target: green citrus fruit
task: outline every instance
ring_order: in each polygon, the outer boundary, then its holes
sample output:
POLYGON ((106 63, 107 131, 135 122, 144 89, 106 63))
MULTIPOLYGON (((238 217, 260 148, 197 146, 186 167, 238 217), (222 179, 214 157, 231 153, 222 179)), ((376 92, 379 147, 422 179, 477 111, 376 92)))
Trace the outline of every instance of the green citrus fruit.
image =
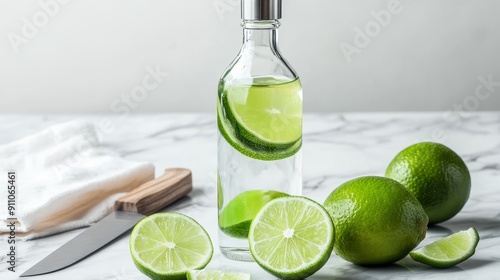
POLYGON ((288 194, 276 191, 268 190, 252 190, 241 193, 228 203, 228 204, 222 211, 219 217, 219 228, 225 233, 230 236, 238 238, 247 238, 251 222, 265 204, 274 199, 279 197, 288 196, 288 194))
POLYGON ((426 234, 428 219, 421 205, 407 189, 399 183, 389 178, 368 176, 347 181, 334 190, 327 198, 324 203, 325 208, 331 216, 335 227, 335 242, 334 251, 344 259, 353 263, 367 266, 388 264, 402 259, 423 240, 426 234))
POLYGON ((303 279, 313 274, 325 264, 331 255, 335 236, 334 226, 328 212, 319 204, 307 198, 290 196, 275 199, 264 206, 252 222, 248 238, 250 251, 256 262, 268 272, 282 279, 303 279))
POLYGON ((438 268, 447 268, 460 263, 468 259, 475 253, 475 249, 480 239, 478 234, 475 228, 472 227, 467 230, 461 231, 427 245, 417 250, 410 252, 411 259, 438 268))
POLYGON ((188 270, 201 269, 205 267, 211 259, 213 254, 213 248, 211 240, 207 232, 193 219, 181 213, 169 212, 154 214, 146 217, 137 223, 131 234, 129 243, 131 256, 134 263, 139 270, 152 279, 162 279, 166 280, 175 279, 186 279, 186 274, 188 270))
POLYGON ((443 222, 453 217, 460 211, 467 201, 469 197, 471 185, 471 179, 469 171, 463 160, 453 151, 442 144, 429 142, 422 142, 408 147, 400 152, 391 162, 386 171, 386 176, 400 182, 412 192, 422 205, 429 218, 429 223, 432 224, 443 222))

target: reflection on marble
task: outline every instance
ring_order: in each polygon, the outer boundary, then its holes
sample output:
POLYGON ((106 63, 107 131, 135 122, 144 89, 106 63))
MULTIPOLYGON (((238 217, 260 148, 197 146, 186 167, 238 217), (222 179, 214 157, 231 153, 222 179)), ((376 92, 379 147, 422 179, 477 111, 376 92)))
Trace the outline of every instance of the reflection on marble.
MULTIPOLYGON (((364 175, 383 175, 386 166, 395 154, 405 147, 416 142, 430 140, 444 143, 463 157, 472 173, 472 191, 469 201, 460 213, 450 220, 430 228, 422 246, 449 234, 472 226, 476 227, 481 237, 476 253, 471 259, 455 267, 443 270, 430 268, 413 261, 408 257, 391 266, 376 268, 360 267, 347 262, 334 254, 324 267, 309 279, 423 279, 500 279, 500 113, 471 113, 464 118, 448 119, 440 113, 404 113, 318 114, 304 116, 303 166, 304 194, 322 203, 324 199, 336 186, 349 179, 364 175)), ((122 119, 110 116, 0 116, 0 145, 38 131, 53 124, 81 117, 97 121, 110 117, 115 127, 114 131, 103 134, 104 143, 121 153, 124 157, 134 160, 149 161, 155 164, 157 174, 161 174, 164 168, 177 166, 190 168, 193 172, 194 188, 191 194, 171 206, 166 210, 183 212, 193 217, 203 225, 217 245, 216 198, 216 129, 214 114, 163 114, 131 116, 122 119)), ((69 268, 50 274, 27 279, 147 279, 134 266, 128 253, 128 232, 115 242, 69 268)), ((19 274, 80 232, 81 229, 41 239, 18 243, 18 260, 16 273, 7 272, 6 255, 7 242, 0 243, 0 279, 17 279, 19 274)), ((216 247, 214 256, 208 268, 245 271, 252 273, 254 279, 275 279, 253 263, 243 263, 225 259, 216 247)))

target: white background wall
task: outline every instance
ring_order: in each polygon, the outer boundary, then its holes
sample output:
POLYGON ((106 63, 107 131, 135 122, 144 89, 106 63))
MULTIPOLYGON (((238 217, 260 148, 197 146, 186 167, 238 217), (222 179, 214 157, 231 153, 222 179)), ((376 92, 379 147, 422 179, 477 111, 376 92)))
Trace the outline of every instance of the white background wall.
MULTIPOLYGON (((61 3, 50 0, 29 1, 0 0, 0 113, 108 113, 128 109, 135 112, 215 111, 216 84, 220 75, 236 54, 241 44, 241 33, 238 0, 74 0, 61 3), (148 78, 148 69, 158 68, 169 76, 157 78, 160 82, 138 98, 143 80, 148 78), (125 101, 135 93, 136 97, 125 101)), ((280 31, 280 49, 302 78, 306 111, 342 112, 347 111, 393 111, 500 110, 500 84, 485 86, 480 78, 500 83, 500 0, 391 0, 354 1, 326 0, 284 0, 284 17, 280 31), (388 5, 393 5, 391 18, 382 25, 376 22, 373 14, 388 9, 388 5), (356 40, 356 27, 363 31, 368 26, 369 41, 356 40), (340 47, 349 45, 357 52, 347 56, 340 47)))

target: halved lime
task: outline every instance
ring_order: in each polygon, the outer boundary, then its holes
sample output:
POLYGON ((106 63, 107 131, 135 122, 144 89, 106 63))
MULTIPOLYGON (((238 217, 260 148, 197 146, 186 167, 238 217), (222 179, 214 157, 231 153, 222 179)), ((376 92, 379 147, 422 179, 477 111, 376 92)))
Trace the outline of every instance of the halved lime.
POLYGON ((193 219, 181 213, 169 212, 154 214, 143 219, 137 223, 132 232, 130 238, 130 252, 134 263, 141 272, 153 279, 185 279, 187 270, 204 268, 212 258, 213 252, 213 248, 211 240, 207 232, 193 219))
POLYGON ((248 238, 250 251, 256 262, 268 272, 282 279, 303 279, 313 274, 325 264, 331 255, 334 243, 334 225, 327 211, 319 204, 307 198, 292 196, 274 199, 263 207, 251 224, 248 238))
POLYGON ((219 217, 219 228, 225 233, 230 236, 238 238, 247 238, 251 222, 266 203, 274 199, 281 197, 288 196, 288 194, 276 191, 268 190, 252 190, 241 193, 228 203, 228 205, 224 208, 219 217))
POLYGON ((230 271, 214 270, 210 270, 192 270, 188 271, 187 276, 187 280, 251 280, 251 274, 239 272, 230 271))
POLYGON ((287 149, 262 149, 258 145, 254 144, 243 143, 241 140, 236 137, 236 133, 234 129, 230 123, 224 117, 220 103, 218 100, 217 105, 217 122, 219 131, 226 141, 235 149, 239 152, 244 155, 252 158, 266 161, 277 160, 283 159, 291 156, 297 153, 300 149, 302 145, 302 141, 301 138, 292 146, 287 149))
POLYGON ((302 137, 302 88, 299 80, 297 79, 291 81, 274 77, 255 77, 250 85, 241 85, 237 84, 228 86, 225 90, 224 108, 227 116, 237 131, 241 141, 255 145, 261 149, 286 149, 291 147, 302 137))
POLYGON ((480 238, 475 228, 472 227, 467 230, 461 231, 439 240, 429 244, 417 250, 410 252, 411 259, 438 268, 447 268, 458 264, 468 259, 475 253, 475 249, 478 243, 480 238))

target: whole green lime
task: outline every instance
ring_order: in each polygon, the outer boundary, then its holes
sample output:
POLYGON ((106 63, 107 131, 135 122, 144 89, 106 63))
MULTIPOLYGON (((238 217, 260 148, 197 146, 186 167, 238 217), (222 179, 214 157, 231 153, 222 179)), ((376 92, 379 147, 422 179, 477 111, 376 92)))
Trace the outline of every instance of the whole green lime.
POLYGON ((429 218, 429 223, 432 224, 443 222, 453 217, 463 208, 469 197, 471 185, 471 179, 469 171, 465 163, 454 151, 442 144, 430 142, 421 142, 408 147, 401 151, 391 162, 386 171, 386 176, 395 180, 402 184, 412 192, 422 205, 429 218))
POLYGON ((388 178, 372 176, 358 178, 345 182, 333 191, 324 202, 324 206, 332 218, 335 228, 335 235, 334 250, 338 255, 346 260, 356 264, 369 266, 393 263, 403 258, 423 240, 426 234, 428 219, 421 205, 407 189, 399 183, 388 178))

